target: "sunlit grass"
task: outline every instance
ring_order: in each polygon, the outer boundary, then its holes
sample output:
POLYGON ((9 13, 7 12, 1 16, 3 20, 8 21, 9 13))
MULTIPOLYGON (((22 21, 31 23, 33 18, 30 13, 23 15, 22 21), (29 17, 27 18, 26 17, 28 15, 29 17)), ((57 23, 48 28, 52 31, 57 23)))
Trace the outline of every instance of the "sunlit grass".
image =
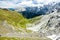
POLYGON ((29 19, 29 22, 32 23, 33 23, 41 19, 42 16, 39 16, 29 19))
MULTIPOLYGON (((0 9, 0 24, 4 22, 4 21, 8 22, 6 23, 9 24, 13 26, 17 31, 22 31, 18 28, 26 29, 26 24, 30 22, 19 13, 15 11, 3 10, 0 9)), ((0 25, 0 27, 1 27, 1 26, 0 25)))
POLYGON ((39 40, 39 38, 34 39, 36 38, 22 38, 12 37, 14 38, 8 37, 0 37, 0 40, 39 40))
POLYGON ((12 37, 0 37, 0 40, 51 40, 47 38, 48 39, 40 38, 32 38, 34 37, 29 38, 28 36, 28 38, 24 37, 26 38, 22 38, 12 37))

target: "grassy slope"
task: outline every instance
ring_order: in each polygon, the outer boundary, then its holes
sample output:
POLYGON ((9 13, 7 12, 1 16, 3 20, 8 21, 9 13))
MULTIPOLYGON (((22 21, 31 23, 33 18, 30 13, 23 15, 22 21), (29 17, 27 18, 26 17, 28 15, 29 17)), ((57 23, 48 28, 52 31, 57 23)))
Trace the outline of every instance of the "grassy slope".
POLYGON ((22 38, 12 37, 14 38, 6 37, 0 37, 0 40, 52 40, 48 38, 31 38, 33 37, 29 38, 22 38))
MULTIPOLYGON (((11 25, 15 28, 16 28, 17 31, 19 28, 25 29, 26 27, 26 23, 28 23, 28 20, 22 16, 22 15, 17 12, 13 11, 3 10, 0 9, 0 23, 4 21, 8 21, 6 22, 11 25)), ((0 29, 2 26, 3 25, 0 25, 0 29)))
POLYGON ((29 22, 32 23, 36 22, 42 18, 42 16, 38 16, 36 17, 35 17, 31 19, 29 19, 29 22))

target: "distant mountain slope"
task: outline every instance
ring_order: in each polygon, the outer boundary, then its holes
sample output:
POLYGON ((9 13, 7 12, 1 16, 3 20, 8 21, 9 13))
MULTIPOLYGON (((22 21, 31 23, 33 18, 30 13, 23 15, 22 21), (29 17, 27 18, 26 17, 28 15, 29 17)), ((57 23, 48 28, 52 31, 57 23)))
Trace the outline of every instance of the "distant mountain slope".
POLYGON ((19 31, 24 31, 21 29, 26 29, 26 25, 28 22, 29 21, 20 14, 18 12, 6 10, 1 10, 0 8, 0 33, 10 32, 19 31))
POLYGON ((38 6, 40 7, 35 6, 37 7, 19 7, 13 8, 9 8, 9 10, 14 10, 20 12, 22 12, 22 15, 27 18, 31 18, 42 15, 48 14, 54 12, 54 11, 59 9, 60 7, 60 2, 56 3, 54 2, 49 4, 42 6, 44 7, 38 6))

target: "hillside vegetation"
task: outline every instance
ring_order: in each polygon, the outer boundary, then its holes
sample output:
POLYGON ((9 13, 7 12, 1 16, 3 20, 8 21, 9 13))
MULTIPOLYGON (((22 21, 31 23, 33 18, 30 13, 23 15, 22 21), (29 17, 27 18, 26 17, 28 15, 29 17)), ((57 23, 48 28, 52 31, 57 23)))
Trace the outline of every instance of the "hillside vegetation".
POLYGON ((43 39, 45 38, 32 38, 34 37, 28 38, 23 38, 11 37, 13 38, 9 37, 0 37, 0 40, 52 40, 48 38, 43 39))
POLYGON ((1 10, 0 8, 0 32, 4 32, 4 30, 8 32, 11 31, 11 33, 13 29, 15 30, 18 31, 22 31, 19 29, 26 29, 26 24, 29 23, 27 19, 25 18, 20 14, 18 12, 6 10, 1 10), (15 28, 16 29, 14 29, 14 28, 15 28))

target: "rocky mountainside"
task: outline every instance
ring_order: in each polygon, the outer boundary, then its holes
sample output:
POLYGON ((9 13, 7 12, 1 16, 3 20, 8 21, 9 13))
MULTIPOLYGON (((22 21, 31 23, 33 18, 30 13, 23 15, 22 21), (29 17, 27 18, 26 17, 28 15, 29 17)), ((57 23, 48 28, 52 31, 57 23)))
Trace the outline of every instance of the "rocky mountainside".
POLYGON ((60 35, 59 37, 60 33, 60 11, 58 10, 53 11, 55 12, 45 15, 44 15, 39 19, 37 20, 39 21, 35 21, 32 26, 33 27, 28 27, 27 29, 41 33, 40 34, 40 36, 45 37, 46 36, 47 38, 47 35, 49 39, 50 38, 53 40, 59 39, 60 35), (53 36, 52 37, 52 35, 53 35, 53 36))
MULTIPOLYGON (((46 17, 47 19, 46 18, 47 22, 45 26, 42 27, 42 25, 40 29, 40 34, 42 32, 42 34, 45 34, 46 36, 51 36, 53 39, 52 40, 57 40, 58 39, 59 40, 60 38, 59 38, 60 36, 57 36, 60 35, 60 12, 54 12, 54 13, 48 15, 48 17, 46 17), (52 37, 51 35, 56 35, 56 36, 54 36, 55 38, 52 37), (49 17, 49 18, 48 18, 49 17), (47 20, 48 19, 48 20, 47 20)), ((44 25, 44 24, 43 24, 44 25)))

